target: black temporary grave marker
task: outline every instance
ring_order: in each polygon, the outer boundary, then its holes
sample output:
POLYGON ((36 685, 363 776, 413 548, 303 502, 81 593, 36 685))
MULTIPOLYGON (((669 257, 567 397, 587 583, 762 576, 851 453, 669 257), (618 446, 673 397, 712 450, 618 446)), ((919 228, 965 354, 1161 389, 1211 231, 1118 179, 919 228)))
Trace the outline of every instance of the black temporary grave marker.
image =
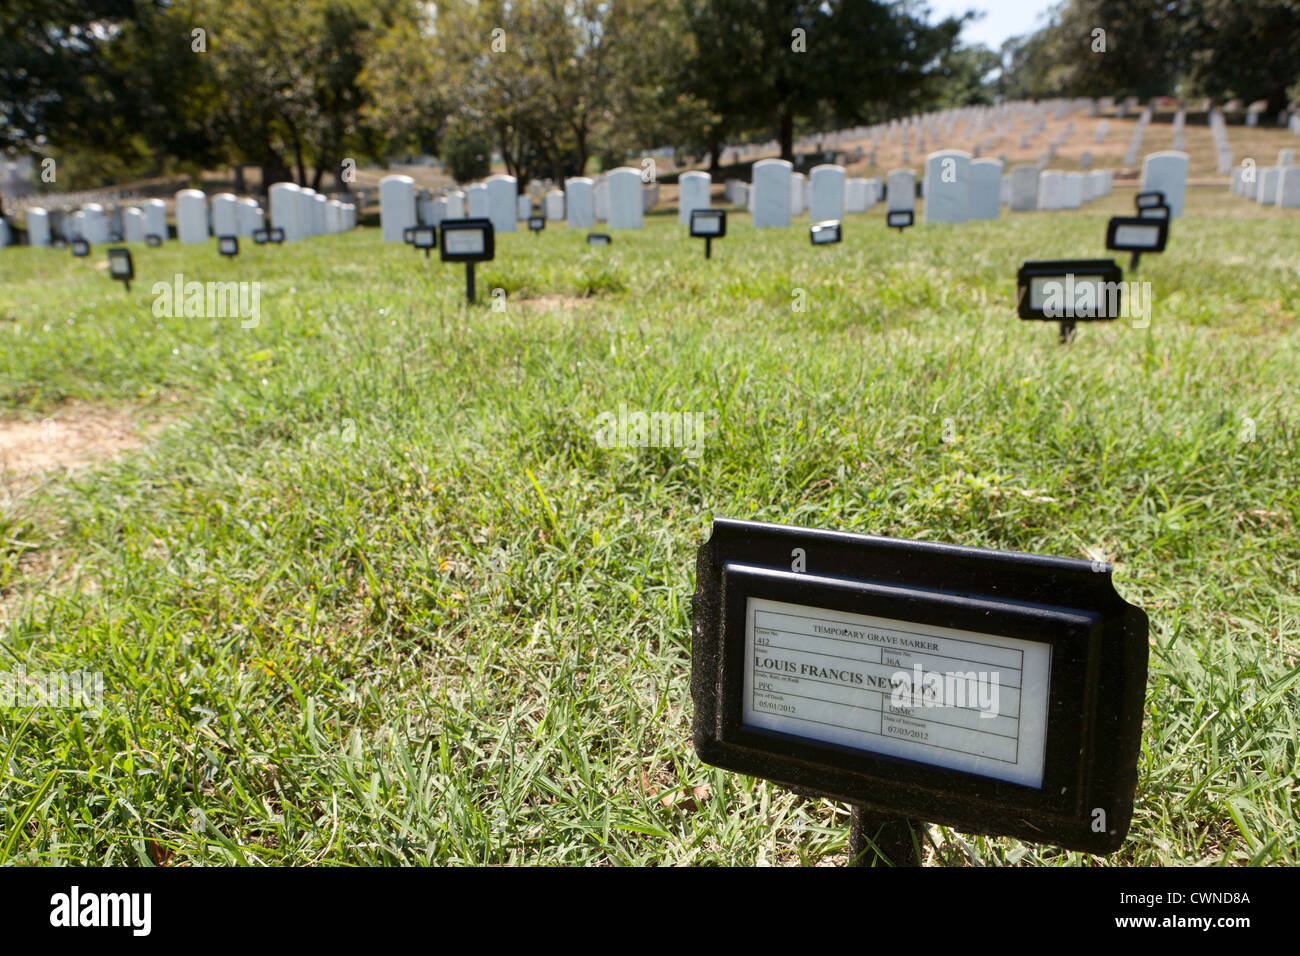
POLYGON ((405 244, 412 245, 414 244, 414 236, 417 226, 412 226, 403 228, 403 241, 405 244))
POLYGON ((1112 320, 1118 317, 1122 304, 1122 271, 1111 258, 1092 260, 1025 261, 1018 272, 1017 285, 1018 316, 1022 319, 1056 321, 1060 323, 1059 341, 1064 344, 1073 340, 1076 320, 1112 320))
POLYGON ((1136 208, 1140 210, 1151 206, 1166 205, 1166 201, 1165 194, 1161 191, 1148 191, 1136 193, 1135 202, 1136 208))
POLYGON ((123 281, 126 292, 130 291, 130 283, 134 276, 133 262, 130 250, 123 247, 107 249, 109 270, 111 278, 123 281))
POLYGON ((612 237, 606 233, 588 233, 587 240, 588 245, 606 246, 612 244, 612 237))
POLYGON ((217 236, 218 248, 219 254, 225 257, 232 258, 238 255, 239 247, 237 235, 217 236))
POLYGON ((885 823, 888 839, 907 832, 902 820, 926 820, 976 834, 1001 835, 1098 854, 1117 851, 1128 830, 1136 784, 1148 655, 1146 614, 1118 596, 1105 563, 715 518, 711 537, 698 551, 693 613, 691 685, 694 747, 703 762, 853 804, 858 849, 885 823))
POLYGON ((437 247, 437 227, 430 225, 414 227, 411 231, 412 235, 410 242, 415 249, 423 249, 427 259, 430 255, 431 250, 437 247))
POLYGON ((151 233, 145 236, 146 245, 150 247, 157 247, 161 246, 163 241, 161 236, 151 233))
MULTIPOLYGON (((1110 250, 1131 252, 1130 269, 1137 271, 1140 255, 1145 252, 1156 253, 1164 251, 1167 242, 1168 222, 1167 218, 1154 218, 1141 214, 1136 217, 1113 217, 1108 223, 1106 239, 1106 248, 1110 250)), ((1142 213, 1149 212, 1153 207, 1147 207, 1142 213)))
POLYGON ((283 228, 271 228, 269 232, 269 239, 272 244, 282 244, 285 240, 285 232, 283 228))
POLYGON ((693 237, 701 237, 705 239, 705 247, 706 259, 711 258, 711 244, 713 239, 725 237, 727 224, 726 211, 714 209, 695 209, 691 211, 689 223, 689 234, 693 237))
POLYGON ((906 228, 911 227, 914 223, 914 214, 912 210, 892 210, 887 212, 886 217, 886 223, 888 228, 898 228, 900 233, 906 228))
POLYGON ((1146 206, 1138 208, 1138 217, 1145 219, 1169 220, 1170 216, 1170 210, 1168 206, 1163 204, 1146 206))
POLYGON ((72 254, 76 257, 85 257, 89 255, 90 251, 90 245, 88 241, 83 238, 74 238, 71 243, 71 248, 72 254))
POLYGON ((494 259, 494 228, 490 219, 484 218, 447 219, 441 222, 442 236, 441 261, 460 261, 466 264, 466 293, 468 302, 474 302, 474 267, 476 262, 494 259))
POLYGON ((828 220, 812 224, 810 228, 810 238, 813 245, 841 243, 842 237, 841 223, 837 220, 828 220))
POLYGON ((536 215, 528 217, 527 223, 529 230, 536 234, 545 229, 546 221, 544 216, 536 215))

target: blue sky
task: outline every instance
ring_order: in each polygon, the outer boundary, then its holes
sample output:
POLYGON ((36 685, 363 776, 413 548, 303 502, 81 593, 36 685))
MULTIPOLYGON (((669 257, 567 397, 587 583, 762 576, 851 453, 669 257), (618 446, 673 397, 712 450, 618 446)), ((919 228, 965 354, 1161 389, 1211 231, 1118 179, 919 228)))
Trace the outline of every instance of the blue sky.
POLYGON ((962 41, 969 43, 982 43, 996 51, 1007 38, 1030 32, 1041 24, 1040 15, 1056 4, 1051 0, 926 0, 932 11, 932 22, 945 16, 962 13, 972 9, 984 11, 985 15, 982 19, 965 27, 962 34, 962 41))

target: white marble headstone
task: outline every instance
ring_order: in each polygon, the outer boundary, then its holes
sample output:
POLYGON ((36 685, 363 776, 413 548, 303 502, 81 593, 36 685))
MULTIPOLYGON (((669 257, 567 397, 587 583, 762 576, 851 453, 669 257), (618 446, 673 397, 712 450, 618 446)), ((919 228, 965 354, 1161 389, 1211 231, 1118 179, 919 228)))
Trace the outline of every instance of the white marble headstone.
POLYGON ((1277 200, 1280 171, 1278 167, 1259 167, 1256 171, 1257 181, 1256 202, 1261 205, 1275 205, 1277 200))
POLYGON ((698 209, 708 209, 710 205, 710 192, 713 180, 708 172, 692 171, 681 174, 679 178, 679 188, 678 221, 679 225, 689 225, 691 212, 698 209))
POLYGON ((1258 169, 1252 166, 1248 168, 1243 166, 1241 169, 1241 175, 1240 194, 1245 198, 1253 201, 1257 199, 1258 189, 1258 169))
POLYGON ((572 177, 565 180, 564 201, 568 226, 574 228, 589 229, 595 226, 594 191, 595 181, 587 177, 572 177))
POLYGON ((216 194, 211 197, 211 227, 213 236, 226 236, 237 235, 236 210, 237 197, 231 193, 226 192, 216 194))
POLYGON ((867 211, 867 182, 865 178, 856 177, 845 180, 845 210, 846 214, 863 213, 867 211))
POLYGON ((250 237, 258 229, 262 228, 264 216, 257 202, 250 198, 239 199, 236 205, 236 235, 244 237, 250 237))
POLYGON ((48 210, 34 206, 27 209, 25 218, 29 245, 34 246, 49 246, 52 240, 48 210))
POLYGON ((1140 191, 1159 191, 1164 193, 1170 219, 1179 218, 1183 213, 1189 158, 1186 153, 1175 151, 1165 151, 1148 154, 1144 159, 1140 191))
POLYGON ((608 222, 610 229, 640 229, 643 223, 644 203, 641 174, 639 170, 629 167, 620 167, 609 172, 607 177, 609 194, 608 222))
POLYGON ((910 169, 894 169, 887 174, 886 183, 887 212, 902 211, 915 211, 916 188, 915 172, 910 169))
POLYGON ((1083 200, 1083 186, 1084 174, 1077 172, 1066 172, 1065 179, 1064 208, 1069 209, 1077 209, 1081 207, 1083 200))
POLYGON ((843 166, 832 164, 823 164, 815 167, 810 171, 809 182, 810 191, 809 202, 809 217, 812 222, 842 219, 845 210, 846 190, 846 172, 843 166))
POLYGON ((972 220, 995 219, 999 217, 1003 165, 1000 161, 990 158, 972 160, 969 170, 970 183, 968 201, 968 218, 972 220))
POLYGON ((793 166, 790 162, 778 159, 766 159, 755 162, 752 173, 751 206, 754 227, 787 227, 791 222, 793 166))
POLYGON ((1066 189, 1065 172, 1057 170, 1044 170, 1039 177, 1039 187, 1037 207, 1041 210, 1059 210, 1065 208, 1066 189))
POLYGON ((806 210, 805 194, 806 178, 802 173, 793 172, 791 176, 790 191, 791 217, 797 217, 803 215, 806 210))
POLYGON ((599 222, 607 222, 609 218, 609 186, 607 177, 603 177, 597 180, 594 190, 595 218, 599 222))
POLYGON ((517 218, 516 214, 518 193, 516 177, 504 174, 497 174, 488 178, 485 183, 487 199, 487 216, 492 222, 496 234, 516 231, 517 218))
POLYGON ((516 204, 516 214, 517 220, 521 221, 529 219, 532 215, 532 201, 530 196, 526 194, 521 194, 517 197, 516 204))
POLYGON ((971 154, 957 150, 940 150, 927 156, 924 186, 925 209, 924 218, 925 224, 944 223, 964 223, 969 217, 971 178, 971 154))
POLYGON ((486 185, 479 182, 468 187, 466 191, 467 203, 467 212, 468 218, 489 218, 488 194, 486 185))
POLYGON ((466 210, 466 195, 463 191, 457 190, 452 190, 446 196, 446 219, 462 219, 467 217, 466 210))
POLYGON ((175 194, 175 210, 178 238, 182 243, 191 244, 206 242, 209 238, 207 200, 203 192, 196 189, 184 189, 175 194))
POLYGON ((558 188, 547 191, 543 202, 546 219, 551 222, 556 222, 564 220, 564 192, 558 188))
POLYGON ((1277 192, 1277 206, 1284 208, 1300 208, 1300 167, 1289 165, 1280 168, 1277 192))
POLYGON ((166 218, 166 203, 163 199, 154 198, 145 201, 140 205, 145 218, 145 225, 146 235, 157 235, 161 240, 166 240, 169 235, 166 218))
POLYGON ((302 187, 296 195, 298 207, 299 224, 301 233, 300 238, 308 238, 319 234, 316 227, 315 204, 317 193, 312 187, 302 187))
POLYGON ((434 198, 432 192, 426 189, 421 189, 416 196, 417 221, 421 225, 436 225, 434 214, 434 198))
MULTIPOLYGON (((381 225, 383 242, 404 242, 403 231, 416 225, 414 181, 411 177, 399 174, 384 176, 380 183, 381 225)), ((279 227, 285 226, 276 207, 274 191, 278 187, 272 187, 271 210, 272 226, 279 227)), ((289 231, 286 226, 286 239, 289 231)))
POLYGON ((83 237, 93 244, 101 244, 109 242, 110 236, 110 226, 108 217, 102 205, 95 203, 88 203, 81 208, 82 217, 80 229, 83 237))
POLYGON ((144 212, 138 207, 132 206, 126 209, 123 214, 123 237, 126 242, 144 242, 146 233, 144 212))

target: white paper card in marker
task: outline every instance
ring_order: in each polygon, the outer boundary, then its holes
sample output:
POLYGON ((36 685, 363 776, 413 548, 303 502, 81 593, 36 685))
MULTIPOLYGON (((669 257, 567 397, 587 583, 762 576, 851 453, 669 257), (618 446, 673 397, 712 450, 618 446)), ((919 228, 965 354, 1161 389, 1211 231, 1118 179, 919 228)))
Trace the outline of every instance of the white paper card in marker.
POLYGON ((1146 246, 1155 247, 1159 241, 1159 227, 1128 226, 1117 227, 1115 234, 1115 242, 1118 247, 1146 246))
POLYGON ((484 235, 481 230, 473 229, 456 229, 444 231, 443 238, 445 250, 450 254, 477 254, 484 252, 484 235))
POLYGON ((1051 654, 1049 644, 750 597, 746 601, 743 725, 953 769, 1033 787, 1043 786, 1051 654))

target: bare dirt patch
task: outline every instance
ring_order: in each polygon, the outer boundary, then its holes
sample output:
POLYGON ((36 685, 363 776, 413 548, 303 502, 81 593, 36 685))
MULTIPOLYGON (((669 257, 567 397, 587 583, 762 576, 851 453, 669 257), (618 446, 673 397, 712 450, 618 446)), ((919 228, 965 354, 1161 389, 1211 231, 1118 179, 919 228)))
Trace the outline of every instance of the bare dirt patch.
POLYGON ((562 310, 589 305, 595 301, 595 297, 585 297, 569 296, 558 294, 546 294, 535 297, 518 299, 515 304, 529 308, 548 310, 562 310))
POLYGON ((129 410, 95 408, 87 405, 70 405, 55 411, 41 421, 0 421, 0 484, 7 484, 46 472, 67 472, 115 457, 122 452, 142 446, 148 438, 129 410))

